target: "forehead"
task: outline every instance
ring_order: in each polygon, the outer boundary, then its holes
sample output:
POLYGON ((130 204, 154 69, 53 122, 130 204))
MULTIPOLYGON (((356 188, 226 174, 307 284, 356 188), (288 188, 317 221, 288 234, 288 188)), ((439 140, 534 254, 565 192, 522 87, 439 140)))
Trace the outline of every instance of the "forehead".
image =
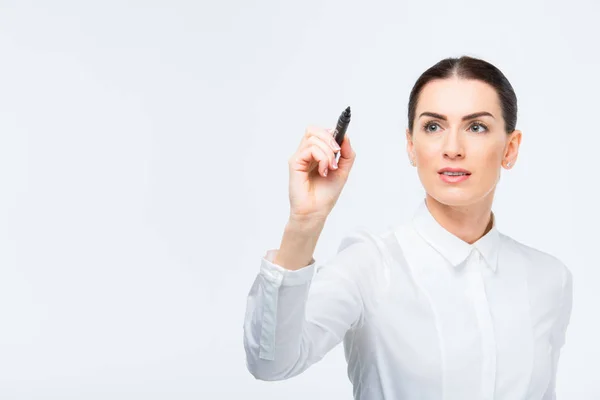
POLYGON ((418 102, 416 110, 416 118, 422 112, 426 111, 435 112, 450 116, 461 117, 468 114, 481 111, 488 111, 497 117, 500 113, 500 104, 498 96, 494 88, 490 85, 482 81, 452 77, 447 79, 438 79, 428 82, 422 89, 418 102))

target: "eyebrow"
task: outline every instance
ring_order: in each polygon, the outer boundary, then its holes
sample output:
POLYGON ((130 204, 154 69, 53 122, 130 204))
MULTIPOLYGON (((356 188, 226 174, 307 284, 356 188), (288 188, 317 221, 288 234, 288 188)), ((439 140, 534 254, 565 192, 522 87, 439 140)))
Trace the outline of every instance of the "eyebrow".
MULTIPOLYGON (((483 116, 489 116, 493 118, 495 118, 491 113, 484 111, 482 112, 478 112, 467 115, 462 117, 462 121, 464 121, 477 118, 483 116)), ((437 113, 429 112, 424 112, 420 114, 419 118, 420 118, 424 116, 428 116, 440 119, 446 121, 447 121, 447 117, 443 115, 437 113)))

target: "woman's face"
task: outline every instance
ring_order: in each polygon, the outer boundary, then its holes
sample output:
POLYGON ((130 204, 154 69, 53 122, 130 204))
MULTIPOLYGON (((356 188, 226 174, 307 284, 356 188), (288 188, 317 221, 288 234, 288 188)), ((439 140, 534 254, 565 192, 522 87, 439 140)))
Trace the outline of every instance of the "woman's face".
POLYGON ((421 92, 416 109, 412 137, 407 128, 407 149, 410 159, 414 160, 420 180, 426 192, 440 203, 457 206, 473 204, 493 194, 500 177, 501 165, 508 169, 515 165, 522 133, 517 130, 507 135, 498 96, 493 87, 481 81, 454 78, 432 80, 424 86, 421 92), (445 167, 465 169, 471 173, 464 179, 460 177, 445 177, 438 172, 445 167), (511 161, 511 167, 506 167, 507 161, 511 161), (452 179, 460 180, 456 182, 448 182, 452 179))

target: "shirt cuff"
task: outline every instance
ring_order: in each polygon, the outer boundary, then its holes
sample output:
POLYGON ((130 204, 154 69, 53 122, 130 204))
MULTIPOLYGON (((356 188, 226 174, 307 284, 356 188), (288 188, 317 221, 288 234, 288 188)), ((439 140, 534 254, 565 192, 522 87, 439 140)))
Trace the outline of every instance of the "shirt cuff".
POLYGON ((278 249, 269 249, 262 258, 261 262, 260 273, 267 279, 276 285, 291 286, 301 285, 311 281, 314 275, 316 261, 313 257, 308 265, 295 270, 289 270, 277 264, 273 263, 273 261, 278 249))

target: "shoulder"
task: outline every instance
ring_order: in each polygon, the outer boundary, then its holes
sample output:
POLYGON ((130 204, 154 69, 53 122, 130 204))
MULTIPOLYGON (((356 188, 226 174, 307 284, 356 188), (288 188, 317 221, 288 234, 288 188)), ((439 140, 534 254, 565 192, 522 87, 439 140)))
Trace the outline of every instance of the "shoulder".
POLYGON ((386 293, 390 286, 390 280, 395 259, 390 243, 393 238, 393 227, 389 226, 382 230, 376 230, 357 225, 340 240, 335 260, 337 264, 342 266, 364 292, 364 301, 369 302, 386 293))
POLYGON ((560 271, 568 270, 568 269, 565 263, 557 257, 550 253, 526 244, 515 239, 505 234, 500 233, 501 242, 503 251, 507 251, 535 265, 540 265, 560 271))
POLYGON ((354 252, 358 252, 358 249, 365 250, 371 256, 376 256, 385 249, 382 249, 384 233, 370 229, 364 226, 358 226, 354 228, 344 236, 342 238, 338 246, 337 252, 339 253, 343 251, 347 252, 351 251, 354 252))
POLYGON ((346 253, 348 257, 352 257, 356 261, 361 261, 361 264, 373 266, 380 266, 388 262, 391 256, 387 242, 392 238, 393 230, 391 226, 383 230, 376 230, 362 226, 357 226, 343 236, 340 241, 337 250, 338 256, 346 253))
POLYGON ((556 288, 562 290, 569 285, 572 278, 572 274, 568 266, 560 259, 556 256, 550 253, 521 242, 505 234, 500 233, 502 258, 504 256, 508 262, 517 262, 525 268, 529 274, 533 276, 535 279, 545 281, 549 280, 553 282, 556 288))

